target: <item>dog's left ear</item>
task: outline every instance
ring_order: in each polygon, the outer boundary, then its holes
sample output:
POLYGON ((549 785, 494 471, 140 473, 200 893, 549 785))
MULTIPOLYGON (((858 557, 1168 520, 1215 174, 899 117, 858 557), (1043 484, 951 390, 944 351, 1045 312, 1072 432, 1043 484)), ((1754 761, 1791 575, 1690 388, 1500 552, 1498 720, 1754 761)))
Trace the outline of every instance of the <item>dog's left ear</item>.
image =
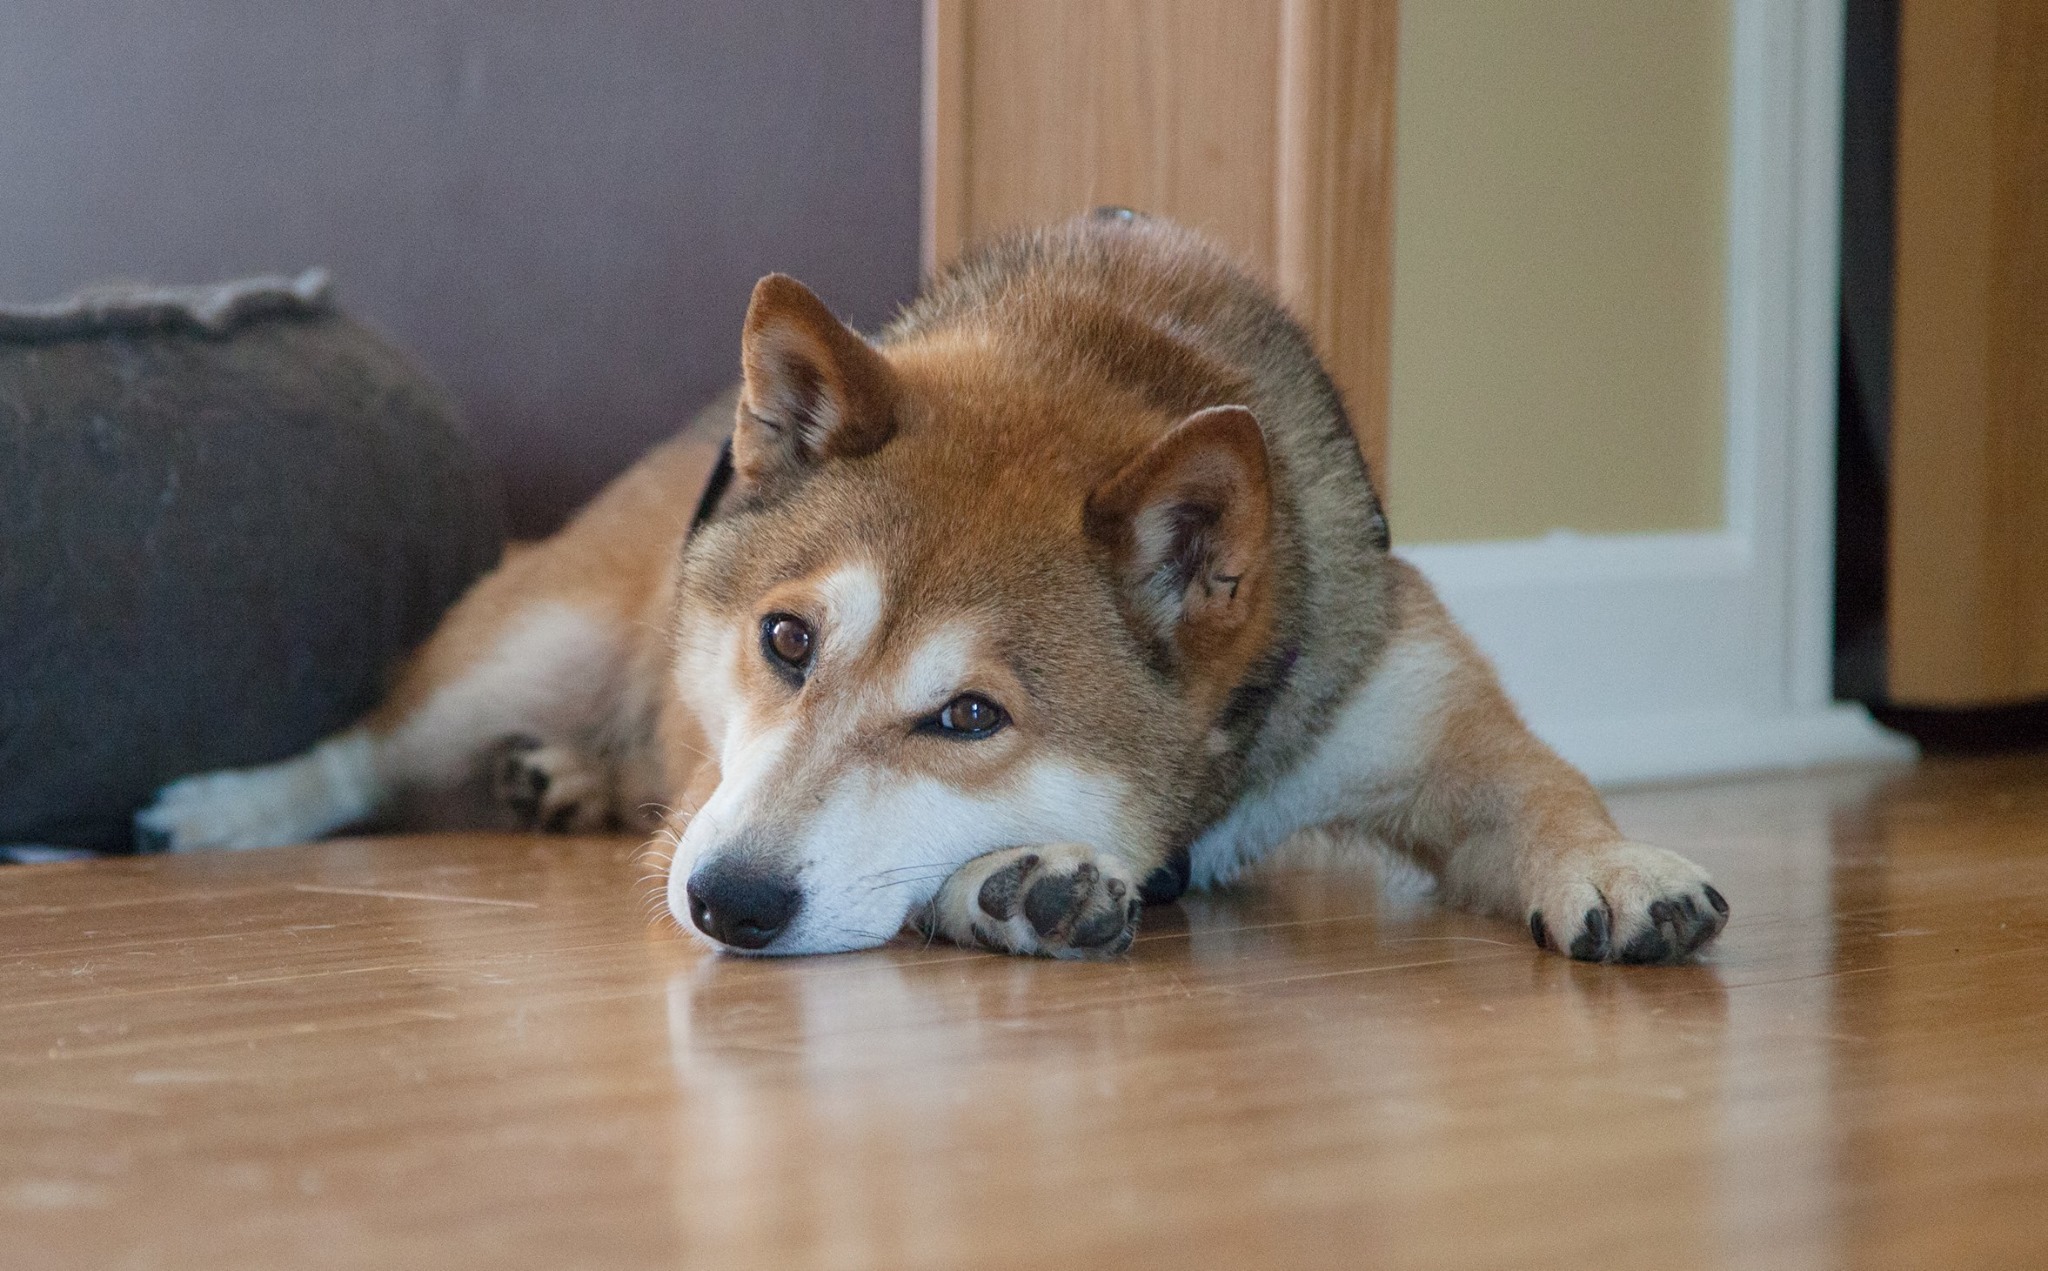
POLYGON ((1231 677, 1263 645, 1271 626, 1271 568, 1272 500, 1267 452, 1260 426, 1251 411, 1241 406, 1218 406, 1191 414, 1091 494, 1083 520, 1089 536, 1108 551, 1122 575, 1130 608, 1150 636, 1165 641, 1187 663, 1231 677))
POLYGON ((860 457, 880 448, 895 433, 896 377, 884 358, 858 334, 837 319, 816 295, 787 275, 772 274, 760 279, 753 291, 742 334, 743 386, 733 440, 734 471, 747 483, 808 469, 828 459, 860 457))

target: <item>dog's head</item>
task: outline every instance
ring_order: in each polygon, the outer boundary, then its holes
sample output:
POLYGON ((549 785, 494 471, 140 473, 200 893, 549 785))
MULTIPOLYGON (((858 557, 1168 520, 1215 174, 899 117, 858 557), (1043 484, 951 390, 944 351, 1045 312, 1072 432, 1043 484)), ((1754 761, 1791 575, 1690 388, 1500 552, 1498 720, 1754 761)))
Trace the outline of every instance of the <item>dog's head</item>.
POLYGON ((701 721, 718 784, 682 827, 667 894, 675 917, 726 947, 780 954, 845 950, 882 944, 967 860, 1003 846, 1078 841, 1123 858, 1140 876, 1165 860, 1220 738, 1215 723, 1232 688, 1270 639, 1272 492, 1259 424, 1237 405, 1184 410, 990 326, 958 325, 875 348, 793 280, 771 275, 756 287, 743 334, 744 384, 733 441, 734 482, 718 514, 688 545, 680 572, 672 688, 701 721))

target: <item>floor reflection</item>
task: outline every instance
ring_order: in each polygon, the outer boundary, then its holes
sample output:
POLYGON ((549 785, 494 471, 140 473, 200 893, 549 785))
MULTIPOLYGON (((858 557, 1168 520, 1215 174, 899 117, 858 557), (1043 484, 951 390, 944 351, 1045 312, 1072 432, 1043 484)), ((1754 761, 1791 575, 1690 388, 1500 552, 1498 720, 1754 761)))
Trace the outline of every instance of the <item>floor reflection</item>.
MULTIPOLYGON (((673 1193, 694 1250, 739 1251, 777 1231, 822 1245, 825 1263, 927 1265, 961 1229, 1029 1248, 1035 1210, 1052 1203, 1105 1225, 1110 1245, 1137 1259, 1162 1240, 1239 1259, 1285 1257, 1307 1266, 1370 1249, 1391 1258, 1426 1258, 1471 1225, 1459 1172, 1482 1142, 1505 1169, 1537 1168, 1557 1137, 1543 1127, 1648 1113, 1671 1142, 1709 1146, 1718 1138, 1730 1004, 1716 967, 1619 974, 1540 955, 1506 925, 1440 911, 1426 896, 1384 893, 1368 878, 1284 870, 1231 894, 1196 898, 1151 916, 1134 959, 1105 965, 1052 964, 917 947, 788 964, 705 957, 668 982, 670 1056, 679 1092, 675 1131, 688 1156, 673 1193), (1244 1221, 1275 1209, 1316 1217, 1296 1229, 1244 1221), (1217 1199, 1218 1179, 1241 1191, 1241 1203, 1217 1199)), ((1632 1151, 1555 1171, 1556 1188, 1523 1196, 1530 1223, 1589 1188, 1628 1180, 1632 1151)), ((1692 1192, 1700 1214, 1715 1211, 1716 1157, 1689 1148, 1662 1184, 1692 1192)))

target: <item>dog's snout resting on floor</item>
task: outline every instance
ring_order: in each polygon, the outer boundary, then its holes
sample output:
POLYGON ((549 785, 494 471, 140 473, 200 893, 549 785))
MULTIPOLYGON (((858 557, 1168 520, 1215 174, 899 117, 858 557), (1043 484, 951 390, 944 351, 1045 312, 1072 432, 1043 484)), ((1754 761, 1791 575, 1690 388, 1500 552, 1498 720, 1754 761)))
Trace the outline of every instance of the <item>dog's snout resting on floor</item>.
POLYGON ((1161 221, 1096 215, 998 242, 951 267, 877 340, 862 339, 794 280, 772 275, 757 286, 742 330, 740 395, 643 460, 554 538, 512 556, 459 603, 370 718, 294 760, 175 782, 138 821, 174 849, 287 843, 469 793, 505 820, 561 831, 620 824, 651 806, 674 849, 667 899, 679 922, 730 950, 802 954, 869 947, 913 923, 966 945, 1055 956, 1113 955, 1130 947, 1146 900, 1225 882, 1295 832, 1322 826, 1393 848, 1433 873, 1447 899, 1523 923, 1541 947, 1589 961, 1654 962, 1686 958, 1724 926, 1728 905, 1689 860, 1621 838, 1588 782, 1529 732, 1420 575, 1396 556, 1338 396, 1302 332, 1265 290, 1200 239, 1161 221), (720 433, 730 427, 730 472, 701 526, 689 528, 720 433))

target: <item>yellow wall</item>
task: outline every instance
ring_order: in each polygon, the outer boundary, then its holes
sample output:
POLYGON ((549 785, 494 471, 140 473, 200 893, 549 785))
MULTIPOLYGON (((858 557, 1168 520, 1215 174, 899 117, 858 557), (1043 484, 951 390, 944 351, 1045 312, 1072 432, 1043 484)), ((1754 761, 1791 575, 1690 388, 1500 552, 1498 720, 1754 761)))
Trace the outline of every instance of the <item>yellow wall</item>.
POLYGON ((1730 19, 1728 0, 1416 0, 1401 6, 1390 447, 1390 513, 1398 542, 1527 537, 1561 527, 1588 532, 1680 530, 1720 524, 1724 412, 1724 281, 1730 19))

